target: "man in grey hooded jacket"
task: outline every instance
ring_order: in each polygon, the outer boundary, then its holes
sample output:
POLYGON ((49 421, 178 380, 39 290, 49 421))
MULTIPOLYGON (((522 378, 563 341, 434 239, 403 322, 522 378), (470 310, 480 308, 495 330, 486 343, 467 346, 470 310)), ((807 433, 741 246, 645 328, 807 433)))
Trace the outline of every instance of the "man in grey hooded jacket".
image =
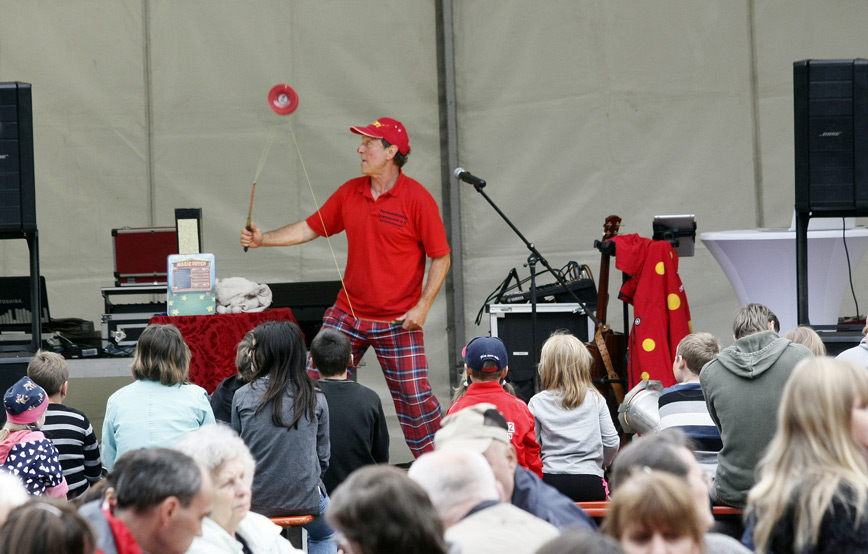
POLYGON ((723 446, 719 453, 712 495, 717 501, 743 509, 748 491, 755 483, 755 467, 777 429, 777 412, 783 388, 793 369, 799 361, 813 356, 808 348, 781 337, 769 328, 772 312, 761 304, 750 304, 737 312, 733 324, 735 343, 721 351, 717 358, 705 365, 700 374, 700 381, 710 415, 720 431, 723 446))

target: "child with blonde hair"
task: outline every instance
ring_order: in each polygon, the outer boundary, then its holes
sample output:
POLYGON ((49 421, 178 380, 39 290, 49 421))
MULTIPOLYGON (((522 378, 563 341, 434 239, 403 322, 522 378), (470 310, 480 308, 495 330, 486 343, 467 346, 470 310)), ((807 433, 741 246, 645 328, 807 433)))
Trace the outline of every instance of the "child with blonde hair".
POLYGON ((607 496, 607 489, 603 476, 605 467, 610 464, 618 450, 620 441, 605 400, 593 385, 590 373, 592 358, 584 344, 573 335, 566 333, 555 333, 543 344, 539 367, 541 392, 530 399, 529 408, 534 417, 536 435, 540 444, 544 480, 575 501, 604 500, 607 496))

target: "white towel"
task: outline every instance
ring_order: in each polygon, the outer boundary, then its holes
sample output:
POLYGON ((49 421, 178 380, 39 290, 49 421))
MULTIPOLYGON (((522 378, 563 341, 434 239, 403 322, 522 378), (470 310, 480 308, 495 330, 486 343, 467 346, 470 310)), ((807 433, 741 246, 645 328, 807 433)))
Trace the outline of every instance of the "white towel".
POLYGON ((266 284, 258 284, 239 277, 231 277, 217 282, 216 289, 217 313, 262 312, 272 304, 272 292, 266 284))

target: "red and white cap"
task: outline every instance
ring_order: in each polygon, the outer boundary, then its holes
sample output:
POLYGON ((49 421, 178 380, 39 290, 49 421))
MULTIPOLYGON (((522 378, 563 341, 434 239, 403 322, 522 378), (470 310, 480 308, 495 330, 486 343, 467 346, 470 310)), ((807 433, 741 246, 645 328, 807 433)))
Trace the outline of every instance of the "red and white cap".
POLYGON ((391 144, 396 145, 402 154, 406 155, 410 152, 409 139, 406 130, 402 123, 394 119, 384 117, 377 120, 365 127, 357 126, 350 127, 350 130, 354 133, 374 138, 384 139, 391 144))

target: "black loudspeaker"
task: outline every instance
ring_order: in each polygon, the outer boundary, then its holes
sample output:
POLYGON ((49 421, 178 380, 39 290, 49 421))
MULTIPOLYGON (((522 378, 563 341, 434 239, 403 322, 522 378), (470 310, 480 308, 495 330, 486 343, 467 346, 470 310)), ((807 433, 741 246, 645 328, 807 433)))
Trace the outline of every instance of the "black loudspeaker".
POLYGON ((0 84, 0 231, 36 231, 36 212, 33 139, 31 85, 27 83, 13 82, 0 84))
MULTIPOLYGON (((528 311, 512 311, 504 313, 500 316, 495 316, 492 308, 491 334, 500 338, 507 348, 509 370, 506 380, 513 383, 518 397, 526 401, 533 395, 533 380, 536 372, 535 361, 539 356, 543 343, 557 330, 567 330, 583 342, 589 341, 589 327, 587 315, 573 313, 569 310, 538 312, 536 319, 536 358, 533 353, 532 328, 530 305, 509 305, 510 309, 526 308, 528 311)), ((558 304, 547 304, 546 309, 556 308, 558 304)))
POLYGON ((283 283, 269 283, 268 285, 272 292, 272 308, 290 308, 304 335, 305 344, 308 350, 313 339, 322 327, 322 322, 325 311, 334 304, 341 287, 341 281, 317 281, 313 282, 283 283))
POLYGON ((802 60, 794 63, 795 209, 801 213, 831 211, 860 211, 868 208, 868 59, 848 60, 802 60))

